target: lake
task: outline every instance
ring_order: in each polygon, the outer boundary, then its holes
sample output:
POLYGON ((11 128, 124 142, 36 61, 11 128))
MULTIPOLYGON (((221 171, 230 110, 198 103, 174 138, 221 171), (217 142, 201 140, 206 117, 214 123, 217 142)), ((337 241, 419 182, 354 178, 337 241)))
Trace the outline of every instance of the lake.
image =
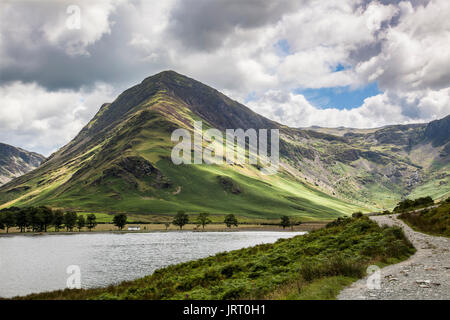
POLYGON ((169 265, 205 257, 221 252, 238 249, 265 243, 271 243, 281 238, 288 238, 305 233, 298 232, 241 231, 243 232, 164 232, 142 233, 104 233, 59 235, 55 234, 49 235, 0 237, 0 297, 8 298, 15 296, 54 290, 65 288, 67 280, 70 275, 66 272, 68 267, 74 265, 79 267, 81 272, 81 286, 84 288, 101 287, 149 275, 155 270, 169 265))

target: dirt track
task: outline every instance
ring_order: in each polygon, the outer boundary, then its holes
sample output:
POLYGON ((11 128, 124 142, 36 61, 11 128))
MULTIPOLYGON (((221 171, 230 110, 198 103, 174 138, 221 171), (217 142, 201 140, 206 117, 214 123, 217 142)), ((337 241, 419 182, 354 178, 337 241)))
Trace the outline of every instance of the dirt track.
POLYGON ((396 218, 396 215, 387 216, 387 215, 369 217, 381 225, 396 225, 402 227, 407 237, 413 244, 417 251, 414 255, 407 260, 397 264, 388 266, 380 270, 381 272, 381 281, 379 289, 369 289, 367 285, 367 277, 356 282, 339 293, 338 299, 343 300, 406 300, 422 300, 439 299, 450 300, 450 239, 443 237, 430 236, 413 230, 403 222, 396 218))

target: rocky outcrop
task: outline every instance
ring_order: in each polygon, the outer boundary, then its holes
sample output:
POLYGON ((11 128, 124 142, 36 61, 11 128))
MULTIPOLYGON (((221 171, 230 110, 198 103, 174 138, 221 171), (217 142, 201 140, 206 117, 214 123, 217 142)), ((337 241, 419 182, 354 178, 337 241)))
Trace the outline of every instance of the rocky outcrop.
POLYGON ((39 154, 31 152, 26 151, 22 149, 11 146, 6 144, 0 143, 0 185, 4 184, 15 178, 20 176, 38 167, 45 159, 45 157, 39 154))
POLYGON ((450 141, 450 114, 448 116, 442 119, 433 121, 428 124, 425 130, 424 135, 426 139, 432 142, 433 146, 441 146, 445 144, 450 141))

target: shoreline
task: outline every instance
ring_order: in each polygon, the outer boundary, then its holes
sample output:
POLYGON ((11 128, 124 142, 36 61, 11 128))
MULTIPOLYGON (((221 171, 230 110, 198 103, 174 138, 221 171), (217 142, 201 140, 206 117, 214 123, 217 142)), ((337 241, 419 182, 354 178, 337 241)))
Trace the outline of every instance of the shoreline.
POLYGON ((281 232, 307 232, 319 229, 325 226, 326 223, 320 223, 305 223, 301 225, 290 228, 283 229, 282 227, 272 226, 273 225, 264 226, 258 225, 260 226, 253 225, 247 226, 243 225, 238 227, 229 228, 225 227, 216 228, 212 227, 204 229, 206 230, 189 228, 181 230, 172 228, 167 230, 163 228, 159 228, 136 231, 128 230, 116 230, 76 231, 62 231, 58 232, 54 231, 40 232, 10 232, 8 233, 4 232, 0 233, 0 238, 4 237, 25 236, 31 237, 36 236, 66 235, 89 234, 126 234, 131 233, 135 234, 150 233, 183 232, 250 232, 254 231, 281 232))

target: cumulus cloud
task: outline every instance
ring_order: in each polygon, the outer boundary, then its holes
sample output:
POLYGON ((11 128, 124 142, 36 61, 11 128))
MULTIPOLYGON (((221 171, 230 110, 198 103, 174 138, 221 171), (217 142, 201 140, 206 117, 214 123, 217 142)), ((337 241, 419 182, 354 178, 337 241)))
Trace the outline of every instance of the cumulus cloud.
POLYGON ((181 0, 171 13, 171 23, 169 30, 173 35, 183 43, 185 47, 198 50, 213 50, 223 45, 228 37, 235 36, 236 29, 254 29, 278 22, 283 15, 299 8, 303 4, 311 1, 292 1, 288 0, 272 1, 268 1, 250 0, 246 1, 238 0, 218 0, 214 1, 206 0, 181 0))
POLYGON ((104 102, 110 101, 117 94, 148 76, 165 69, 172 69, 210 85, 239 101, 248 103, 251 108, 275 120, 296 127, 313 125, 371 127, 389 124, 427 121, 450 114, 449 94, 450 80, 450 5, 447 0, 414 0, 404 1, 378 0, 283 0, 279 1, 197 0, 103 0, 94 2, 61 0, 44 2, 18 1, 1 1, 0 6, 0 70, 1 114, 10 121, 0 120, 1 141, 34 147, 46 153, 65 143, 98 108, 104 102), (297 89, 344 88, 357 89, 376 82, 382 93, 365 99, 360 107, 353 109, 320 109, 298 93, 297 89), (71 29, 67 26, 69 4, 80 7, 81 29, 71 29), (67 127, 70 132, 55 142, 48 132, 60 132, 60 127, 67 127), (29 90, 36 94, 35 103, 48 106, 36 108, 31 104, 31 96, 20 91, 29 90), (79 96, 88 96, 84 103, 84 114, 77 103, 79 96), (26 122, 30 129, 24 130, 26 122))
POLYGON ((30 1, 18 2, 2 2, 1 6, 0 17, 2 21, 2 36, 6 38, 6 44, 19 43, 27 49, 36 49, 44 45, 52 45, 59 48, 69 55, 88 55, 87 47, 101 39, 104 34, 110 33, 111 27, 110 15, 122 1, 118 0, 101 0, 96 2, 78 1, 63 1, 35 2, 30 1), (24 43, 24 39, 32 41, 24 43))
POLYGON ((360 63, 356 67, 356 71, 366 77, 367 81, 377 81, 382 89, 416 90, 427 89, 440 89, 448 87, 450 83, 450 39, 450 22, 448 18, 450 13, 450 2, 443 0, 435 0, 426 5, 415 8, 408 2, 402 2, 398 5, 402 16, 395 27, 386 30, 381 42, 382 48, 380 54, 360 63))
POLYGON ((446 116, 450 111, 450 88, 435 91, 431 90, 409 93, 402 93, 386 92, 365 99, 362 106, 352 109, 340 109, 334 108, 320 109, 314 106, 301 94, 285 93, 278 91, 268 91, 259 100, 248 103, 252 108, 257 109, 265 116, 281 123, 294 127, 307 127, 315 125, 327 127, 337 127, 372 128, 392 124, 405 124, 429 121, 446 116))
POLYGON ((89 90, 82 89, 79 91, 65 90, 50 92, 35 83, 25 84, 21 82, 14 82, 0 88, 0 140, 32 151, 37 151, 47 155, 72 139, 93 116, 101 105, 113 97, 113 90, 109 85, 99 84, 89 90))

